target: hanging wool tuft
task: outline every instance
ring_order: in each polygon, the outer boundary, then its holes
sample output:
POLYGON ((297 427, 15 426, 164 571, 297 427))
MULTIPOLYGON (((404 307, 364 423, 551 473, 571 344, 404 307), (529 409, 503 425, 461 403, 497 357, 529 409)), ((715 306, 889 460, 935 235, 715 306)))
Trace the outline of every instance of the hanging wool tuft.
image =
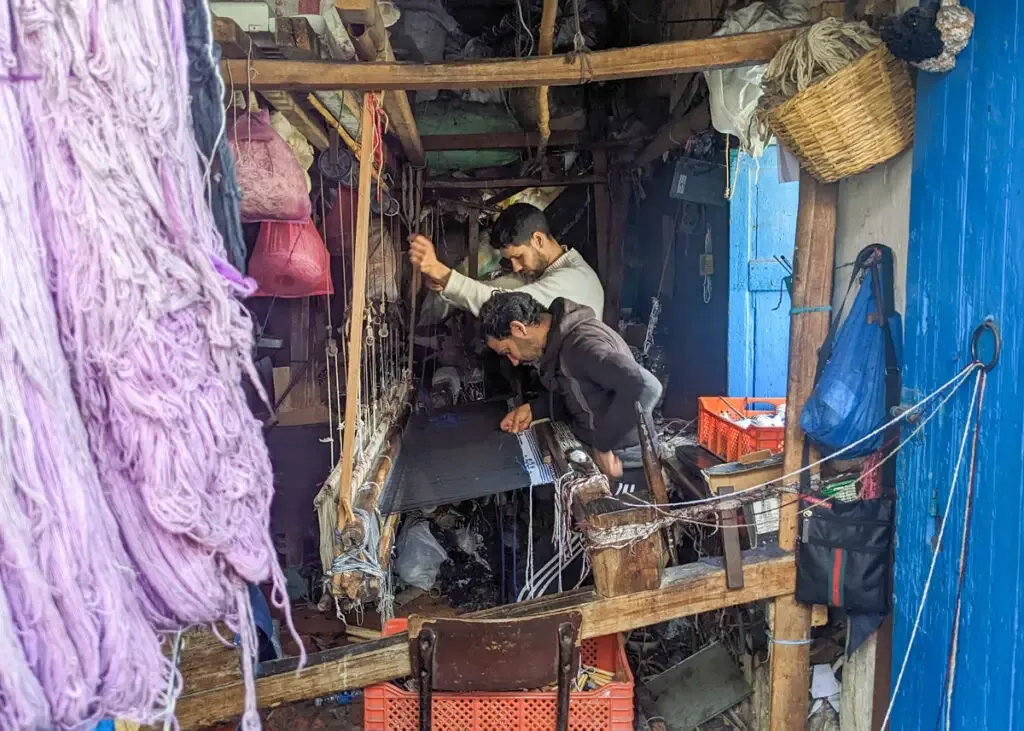
POLYGON ((219 75, 220 47, 211 38, 211 19, 206 0, 184 0, 185 33, 189 64, 189 79, 193 130, 201 158, 208 170, 203 182, 207 189, 209 203, 218 230, 223 238, 230 263, 241 272, 246 272, 247 250, 241 225, 240 212, 241 193, 237 184, 234 160, 226 137, 226 120, 222 102, 225 90, 219 75))
POLYGON ((120 542, 119 529, 105 500, 72 389, 70 374, 60 346, 57 321, 43 269, 44 249, 31 195, 31 176, 17 104, 10 86, 0 85, 0 159, 5 160, 0 180, 0 226, 6 241, 0 261, 0 339, 4 352, 0 368, 0 548, 0 729, 76 728, 111 714, 145 723, 157 720, 180 685, 146 616, 131 561, 120 542))
POLYGON ((0 529, 0 648, 7 649, 0 672, 0 728, 78 728, 108 714, 150 723, 172 704, 180 686, 155 634, 224 619, 241 636, 248 693, 243 728, 258 728, 251 670, 256 641, 245 582, 273 582, 275 604, 289 612, 284 580, 268 530, 273 478, 259 423, 247 408, 241 379, 253 376, 251 320, 234 296, 249 284, 226 264, 224 245, 207 207, 189 112, 189 71, 182 0, 54 0, 48 3, 0 3, 0 74, 18 83, 0 82, 5 167, 0 171, 5 249, 17 249, 18 257, 3 255, 4 281, 19 284, 0 293, 0 342, 16 356, 2 361, 0 529))

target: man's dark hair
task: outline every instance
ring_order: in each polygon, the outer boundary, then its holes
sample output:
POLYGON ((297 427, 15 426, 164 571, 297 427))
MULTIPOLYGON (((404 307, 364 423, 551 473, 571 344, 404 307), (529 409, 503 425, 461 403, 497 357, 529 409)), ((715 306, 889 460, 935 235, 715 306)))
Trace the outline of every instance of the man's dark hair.
POLYGON ((499 250, 509 246, 522 245, 528 242, 535 232, 540 232, 550 236, 551 230, 544 212, 532 205, 524 203, 517 203, 508 207, 498 218, 493 227, 491 241, 493 246, 499 250))
POLYGON ((517 321, 527 325, 536 325, 540 323, 541 316, 549 311, 530 295, 522 292, 496 290, 481 308, 479 318, 484 339, 493 338, 500 340, 510 336, 512 322, 517 321))

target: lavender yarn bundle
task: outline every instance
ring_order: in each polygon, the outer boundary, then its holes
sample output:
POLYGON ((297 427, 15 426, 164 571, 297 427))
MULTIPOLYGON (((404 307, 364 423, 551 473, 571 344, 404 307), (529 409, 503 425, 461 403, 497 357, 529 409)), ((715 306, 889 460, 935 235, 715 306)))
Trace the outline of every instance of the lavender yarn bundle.
POLYGON ((19 112, 10 86, 0 87, 0 229, 7 233, 0 258, 0 340, 5 355, 0 360, 0 658, 0 729, 72 729, 112 714, 146 723, 158 720, 179 686, 177 675, 161 650, 161 642, 138 602, 135 573, 119 539, 117 525, 105 502, 59 341, 57 322, 43 270, 43 248, 28 182, 32 180, 19 112))
MULTIPOLYGON (((85 585, 75 577, 67 602, 110 601, 124 606, 108 608, 96 637, 100 653, 83 661, 87 647, 78 650, 82 678, 98 672, 105 710, 135 693, 136 717, 172 698, 158 697, 154 678, 168 679, 169 667, 151 668, 137 635, 127 647, 107 635, 113 625, 140 614, 159 631, 225 619, 242 636, 248 694, 244 728, 257 728, 251 664, 255 643, 245 582, 273 581, 275 603, 288 612, 283 578, 269 534, 271 470, 260 427, 247 408, 240 380, 252 374, 250 321, 231 293, 232 283, 216 272, 226 252, 205 203, 188 110, 188 71, 181 0, 56 0, 16 5, 0 0, 0 27, 9 16, 11 31, 0 28, 0 62, 32 82, 15 86, 31 169, 19 182, 34 179, 35 223, 63 349, 96 472, 114 521, 102 521, 102 499, 39 508, 59 529, 79 530, 64 511, 97 528, 73 547, 121 571, 119 537, 137 575, 137 587, 122 587, 106 576, 85 585)), ((12 550, 22 548, 16 567, 27 576, 29 564, 40 567, 49 582, 60 561, 28 556, 25 537, 13 530, 12 550)), ((38 645, 30 633, 20 635, 25 656, 53 709, 50 689, 65 680, 36 672, 38 645)), ((30 695, 28 679, 3 668, 0 693, 30 695)), ((62 615, 69 647, 93 642, 88 631, 62 615)), ((52 722, 61 727, 74 715, 91 721, 95 705, 69 706, 52 722)), ((3 584, 14 623, 23 632, 19 603, 5 575, 3 584)), ((81 695, 69 671, 64 701, 81 695)), ((31 618, 36 626, 46 604, 42 591, 31 618)), ((51 491, 68 492, 62 480, 54 479, 51 491)), ((8 223, 8 233, 25 226, 25 219, 8 223)), ((59 632, 46 621, 47 642, 59 632)), ((61 442, 60 457, 72 447, 61 442)))

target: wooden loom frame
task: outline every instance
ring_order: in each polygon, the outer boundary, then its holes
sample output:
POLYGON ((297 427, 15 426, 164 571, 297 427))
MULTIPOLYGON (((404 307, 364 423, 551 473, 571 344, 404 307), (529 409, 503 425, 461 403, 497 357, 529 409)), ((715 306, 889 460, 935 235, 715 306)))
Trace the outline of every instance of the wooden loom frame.
MULTIPOLYGON (((371 62, 359 64, 262 60, 225 60, 222 69, 236 78, 250 78, 252 89, 277 91, 331 89, 412 89, 571 85, 587 81, 660 75, 764 62, 799 29, 673 42, 586 54, 589 77, 583 74, 582 60, 553 56, 539 58, 425 65, 371 62)), ((797 502, 784 500, 780 515, 780 544, 785 550, 776 555, 745 552, 741 588, 729 589, 726 569, 712 560, 666 568, 658 588, 605 598, 592 591, 565 592, 479 614, 486 617, 529 616, 573 609, 583 612, 582 638, 631 630, 675 618, 773 598, 772 634, 781 641, 799 643, 809 635, 810 610, 794 602, 795 566, 791 552, 796 544, 797 502)), ((812 386, 816 353, 828 325, 829 313, 820 310, 830 302, 834 249, 836 185, 825 186, 802 174, 792 304, 805 312, 792 320, 785 471, 798 467, 803 440, 797 416, 812 386)), ((307 670, 295 676, 295 659, 285 659, 263 667, 256 685, 260 707, 302 700, 400 677, 410 673, 407 639, 402 635, 313 654, 307 670)), ((805 727, 807 714, 808 645, 779 643, 771 652, 771 731, 791 731, 805 727)), ((176 713, 183 728, 195 727, 234 717, 243 711, 244 687, 240 677, 229 681, 221 676, 213 686, 191 689, 177 701, 176 713)), ((361 313, 365 280, 371 165, 360 166, 353 304, 354 313, 361 313)), ((361 364, 362 316, 352 318, 347 375, 346 414, 354 407, 361 364)), ((354 464, 342 456, 340 486, 339 527, 351 522, 351 480, 354 464)), ((362 109, 362 150, 372 150, 368 95, 362 109)), ((356 420, 346 419, 343 455, 351 454, 356 420)), ((382 558, 390 549, 391 533, 387 530, 382 538, 382 558)), ((338 0, 339 6, 357 4, 362 0, 338 0)), ((341 589, 342 578, 335 577, 335 589, 341 589)))

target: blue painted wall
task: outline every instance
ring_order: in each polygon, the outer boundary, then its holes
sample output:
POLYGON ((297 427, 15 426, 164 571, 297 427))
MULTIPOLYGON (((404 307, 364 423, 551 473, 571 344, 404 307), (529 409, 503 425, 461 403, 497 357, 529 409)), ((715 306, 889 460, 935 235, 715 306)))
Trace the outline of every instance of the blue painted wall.
MULTIPOLYGON (((1024 364, 1021 359, 1024 318, 1024 100, 1020 97, 1024 78, 1024 0, 985 4, 978 15, 973 39, 948 76, 919 74, 907 287, 905 387, 926 394, 966 364, 969 333, 984 316, 992 313, 1002 326, 1003 352, 999 367, 990 375, 983 414, 979 468, 952 713, 953 729, 1024 730, 1024 364)), ((935 530, 934 503, 945 504, 959 435, 971 393, 964 388, 928 430, 927 436, 901 455, 895 584, 894 680, 905 651, 931 557, 930 539, 935 530)), ((891 727, 895 731, 934 731, 940 712, 940 698, 953 614, 964 486, 962 482, 926 609, 891 727)))
POLYGON ((730 206, 729 249, 728 396, 785 397, 789 344, 790 298, 783 290, 782 278, 788 273, 772 257, 780 254, 791 262, 794 248, 799 192, 799 183, 779 183, 777 152, 772 145, 759 160, 733 154, 733 166, 738 164, 730 206))

